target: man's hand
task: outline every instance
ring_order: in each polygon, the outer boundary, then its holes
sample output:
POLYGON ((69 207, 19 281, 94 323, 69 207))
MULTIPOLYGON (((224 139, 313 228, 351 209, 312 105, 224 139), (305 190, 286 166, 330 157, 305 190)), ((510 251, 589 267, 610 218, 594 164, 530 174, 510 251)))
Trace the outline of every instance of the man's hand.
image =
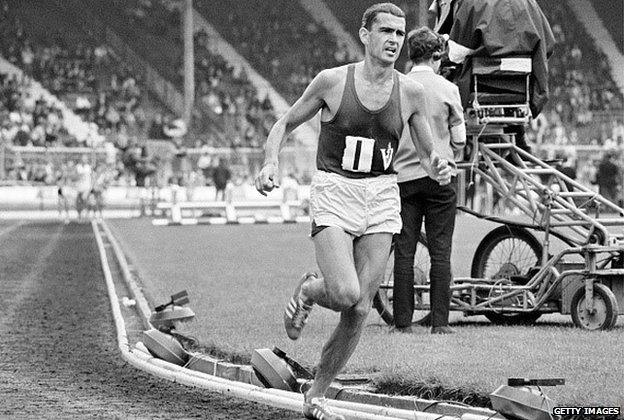
POLYGON ((451 180, 452 172, 452 168, 448 165, 448 161, 446 159, 442 159, 437 155, 433 157, 431 166, 435 174, 434 180, 435 180, 442 186, 450 184, 451 180))
POLYGON ((278 164, 271 162, 265 164, 260 172, 255 179, 255 187, 259 193, 265 196, 271 191, 279 186, 276 182, 278 164))

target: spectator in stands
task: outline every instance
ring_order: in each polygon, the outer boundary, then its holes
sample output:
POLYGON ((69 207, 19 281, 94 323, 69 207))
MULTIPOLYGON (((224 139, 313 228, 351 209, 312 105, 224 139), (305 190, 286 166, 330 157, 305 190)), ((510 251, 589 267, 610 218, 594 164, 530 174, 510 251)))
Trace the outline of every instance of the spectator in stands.
POLYGON ((93 171, 91 166, 89 163, 89 156, 85 154, 81 158, 80 162, 75 167, 75 175, 74 187, 77 193, 75 205, 78 213, 78 220, 82 221, 84 218, 86 210, 87 198, 91 191, 93 179, 92 180, 93 171))
POLYGON ((284 173, 281 178, 281 182, 280 185, 282 189, 282 201, 285 203, 291 201, 299 200, 299 183, 296 177, 294 172, 290 171, 284 173))
POLYGON ((28 125, 26 124, 22 124, 15 135, 13 142, 17 145, 20 146, 30 146, 32 145, 30 135, 30 129, 28 125))
MULTIPOLYGON (((577 180, 577 175, 576 154, 574 148, 569 147, 559 158, 560 162, 555 167, 557 170, 573 180, 577 180)), ((570 183, 566 182, 569 191, 574 191, 574 187, 570 183)))
POLYGON ((225 199, 225 191, 229 181, 230 181, 232 175, 230 170, 228 167, 224 158, 220 158, 216 167, 212 170, 212 174, 213 182, 216 192, 215 193, 215 201, 219 201, 220 198, 222 202, 225 199))
POLYGON ((56 181, 57 191, 57 208, 59 215, 59 217, 63 219, 65 224, 69 223, 69 200, 68 196, 69 192, 69 182, 68 175, 65 170, 67 168, 63 167, 57 177, 56 181))
POLYGON ((93 217, 101 218, 103 217, 104 199, 104 195, 106 190, 110 184, 111 180, 111 174, 106 165, 98 164, 94 172, 92 189, 90 193, 89 210, 93 217))
POLYGON ((181 118, 177 118, 165 117, 163 124, 163 128, 164 134, 169 138, 174 139, 180 139, 186 135, 188 130, 187 129, 186 124, 181 118))
POLYGON ((201 150, 201 154, 197 162, 198 169, 202 172, 205 184, 209 184, 207 183, 212 180, 212 158, 209 153, 208 146, 203 146, 201 150))
POLYGON ((620 170, 616 163, 617 155, 617 151, 613 149, 605 152, 601 160, 598 165, 597 171, 595 177, 595 182, 598 186, 600 194, 606 199, 614 203, 618 203, 618 191, 620 187, 620 170))
POLYGON ((620 147, 624 146, 624 123, 621 121, 613 120, 612 123, 611 138, 615 143, 616 145, 620 147))
POLYGON ((148 138, 156 140, 163 139, 168 139, 164 132, 163 119, 162 114, 157 113, 154 117, 151 122, 150 127, 148 131, 148 138))
POLYGON ((147 179, 155 174, 157 170, 157 167, 153 158, 149 154, 148 149, 145 145, 133 144, 125 152, 123 159, 125 167, 132 175, 134 177, 135 185, 139 187, 146 187, 148 182, 147 179))
POLYGON ((173 177, 177 179, 177 185, 182 186, 186 186, 191 169, 187 149, 181 137, 177 137, 172 140, 171 147, 172 155, 171 168, 173 177))

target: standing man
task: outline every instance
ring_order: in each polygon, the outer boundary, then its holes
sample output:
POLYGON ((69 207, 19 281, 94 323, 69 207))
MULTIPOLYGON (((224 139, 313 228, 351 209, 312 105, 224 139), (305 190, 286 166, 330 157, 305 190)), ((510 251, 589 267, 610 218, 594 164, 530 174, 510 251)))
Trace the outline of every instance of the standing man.
POLYGON ((393 70, 405 37, 405 16, 402 10, 392 3, 373 4, 364 14, 358 36, 365 47, 364 61, 322 71, 313 80, 299 99, 275 124, 268 135, 264 165, 255 181, 256 190, 265 195, 276 186, 279 150, 291 131, 321 111, 321 126, 316 162, 318 170, 313 179, 310 194, 312 230, 317 262, 323 277, 308 273, 300 280, 284 314, 285 330, 293 341, 299 337, 314 303, 340 313, 340 322, 323 348, 313 384, 305 396, 304 415, 310 419, 343 419, 328 409, 324 396, 331 383, 353 353, 385 270, 393 234, 400 232, 399 198, 393 159, 404 129, 408 129, 424 168, 442 185, 450 182, 450 167, 433 151, 431 130, 427 122, 423 86, 393 70))
POLYGON ((228 183, 231 178, 231 172, 227 166, 224 158, 218 158, 218 165, 214 168, 212 173, 214 185, 216 190, 215 195, 215 201, 219 201, 219 197, 222 201, 226 201, 225 191, 228 183))
POLYGON ((89 162, 89 155, 83 154, 79 163, 75 167, 75 188, 77 192, 76 201, 76 208, 78 215, 78 220, 80 223, 83 219, 83 215, 86 215, 87 207, 87 199, 92 187, 92 168, 89 162))
POLYGON ((599 188, 599 194, 613 203, 618 204, 618 199, 617 195, 619 184, 620 171, 616 163, 617 149, 607 150, 603 155, 601 160, 598 165, 595 178, 595 182, 599 188))
MULTIPOLYGON (((431 264, 430 274, 431 332, 435 334, 446 334, 455 332, 448 326, 450 299, 451 266, 450 261, 456 210, 456 184, 441 185, 430 178, 420 163, 418 154, 410 141, 402 141, 399 146, 394 166, 398 173, 398 184, 400 188, 402 228, 401 233, 395 237, 394 267, 393 311, 396 331, 411 332, 411 323, 414 310, 414 257, 424 217, 431 264)), ((422 83, 429 110, 429 123, 433 132, 434 149, 439 156, 446 160, 455 172, 454 156, 459 156, 466 142, 466 133, 460 96, 458 87, 437 74, 445 47, 444 39, 426 26, 409 32, 407 41, 410 60, 415 63, 407 77, 422 83)))

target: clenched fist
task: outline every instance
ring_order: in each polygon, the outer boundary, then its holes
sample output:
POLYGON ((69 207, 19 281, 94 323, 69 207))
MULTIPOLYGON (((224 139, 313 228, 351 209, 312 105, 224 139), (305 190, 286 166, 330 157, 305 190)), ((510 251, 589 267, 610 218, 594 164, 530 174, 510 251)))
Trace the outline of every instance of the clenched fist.
POLYGON ((278 167, 277 163, 268 162, 264 165, 260 172, 256 177, 254 183, 255 187, 259 193, 265 196, 271 191, 275 188, 279 187, 276 181, 278 167))

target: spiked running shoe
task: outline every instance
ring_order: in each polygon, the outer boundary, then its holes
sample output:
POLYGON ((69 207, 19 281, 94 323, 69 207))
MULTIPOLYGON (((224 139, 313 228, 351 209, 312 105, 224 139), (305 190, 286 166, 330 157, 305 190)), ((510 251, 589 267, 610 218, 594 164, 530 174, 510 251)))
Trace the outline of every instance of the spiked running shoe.
POLYGON ((309 277, 316 277, 316 273, 305 273, 302 277, 294 292, 294 293, 287 306, 284 313, 284 322, 286 333, 291 340, 296 340, 298 339, 312 309, 313 305, 305 303, 300 296, 301 286, 307 281, 309 277))
POLYGON ((326 398, 313 398, 309 401, 304 401, 303 412, 306 419, 319 420, 345 420, 345 417, 341 415, 335 413, 328 407, 326 398))

